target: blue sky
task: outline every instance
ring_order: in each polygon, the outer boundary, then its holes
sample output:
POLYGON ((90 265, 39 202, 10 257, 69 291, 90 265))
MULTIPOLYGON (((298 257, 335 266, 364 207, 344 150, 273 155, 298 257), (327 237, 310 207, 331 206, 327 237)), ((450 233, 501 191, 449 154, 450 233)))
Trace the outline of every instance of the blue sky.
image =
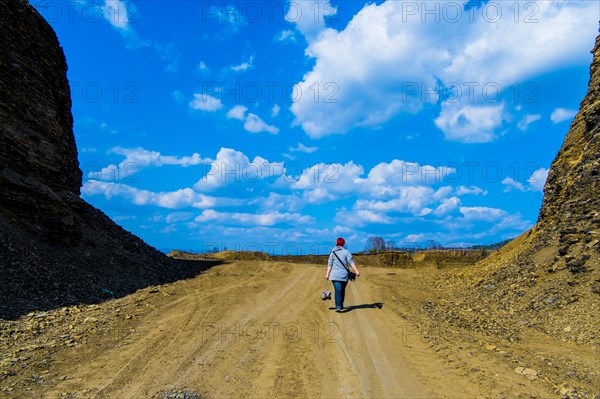
POLYGON ((432 240, 448 245, 492 243, 519 235, 536 222, 547 172, 586 91, 593 44, 598 31, 599 3, 587 1, 499 2, 323 1, 242 2, 208 1, 110 1, 32 2, 56 31, 67 58, 73 101, 74 129, 84 181, 81 195, 121 225, 159 249, 248 249, 287 254, 326 253, 339 235, 353 252, 364 249, 367 238, 374 235, 404 246, 432 240))

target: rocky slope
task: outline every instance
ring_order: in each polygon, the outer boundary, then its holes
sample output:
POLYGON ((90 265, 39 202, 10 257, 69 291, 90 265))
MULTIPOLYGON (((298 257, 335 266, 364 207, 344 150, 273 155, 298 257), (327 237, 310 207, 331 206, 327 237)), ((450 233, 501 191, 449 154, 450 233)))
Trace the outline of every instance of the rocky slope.
POLYGON ((2 0, 0 17, 0 67, 0 283, 0 318, 14 318, 32 309, 45 309, 72 303, 99 301, 107 297, 123 295, 145 286, 166 282, 194 273, 195 269, 176 263, 114 223, 100 211, 88 204, 79 197, 82 179, 72 127, 70 90, 66 75, 67 64, 55 33, 37 11, 24 0, 2 0))
POLYGON ((564 341, 587 345, 600 356, 600 210, 600 35, 593 50, 594 57, 590 70, 590 79, 588 91, 572 124, 563 145, 552 164, 545 187, 543 203, 536 226, 472 268, 449 274, 439 280, 438 285, 453 285, 456 291, 456 300, 445 306, 432 306, 431 312, 440 319, 450 320, 457 324, 474 327, 488 334, 498 334, 512 341, 523 339, 525 331, 535 331, 557 337, 564 341))

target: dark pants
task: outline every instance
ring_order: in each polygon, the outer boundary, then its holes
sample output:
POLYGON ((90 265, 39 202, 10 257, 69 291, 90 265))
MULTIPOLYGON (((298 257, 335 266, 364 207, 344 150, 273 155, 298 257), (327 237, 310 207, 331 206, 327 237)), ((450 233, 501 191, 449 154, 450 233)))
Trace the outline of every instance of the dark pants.
POLYGON ((335 293, 335 302, 336 308, 343 308, 343 306, 345 295, 345 288, 346 290, 347 281, 332 281, 334 287, 335 293))

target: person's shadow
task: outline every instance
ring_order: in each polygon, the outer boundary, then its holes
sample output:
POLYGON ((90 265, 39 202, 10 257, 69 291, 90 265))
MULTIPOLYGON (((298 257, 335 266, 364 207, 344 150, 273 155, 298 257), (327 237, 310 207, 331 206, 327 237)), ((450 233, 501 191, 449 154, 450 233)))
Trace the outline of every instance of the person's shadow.
MULTIPOLYGON (((340 313, 346 313, 354 310, 361 309, 382 309, 382 308, 384 304, 381 302, 373 302, 375 303, 367 304, 353 305, 345 307, 340 313)), ((333 310, 336 309, 334 308, 336 307, 329 308, 333 310)))

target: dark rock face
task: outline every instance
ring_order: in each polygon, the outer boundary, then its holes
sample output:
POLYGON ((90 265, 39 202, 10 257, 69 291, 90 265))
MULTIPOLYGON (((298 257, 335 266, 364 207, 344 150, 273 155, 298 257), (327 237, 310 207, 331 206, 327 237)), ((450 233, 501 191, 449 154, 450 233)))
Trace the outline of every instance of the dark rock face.
POLYGON ((82 174, 79 168, 72 126, 70 91, 66 75, 67 67, 64 55, 54 31, 26 0, 1 0, 0 5, 0 121, 0 299, 0 318, 14 318, 27 311, 81 302, 95 302, 114 295, 123 295, 145 286, 167 282, 197 273, 202 264, 184 265, 165 256, 113 222, 103 213, 79 198, 82 174))
POLYGON ((71 107, 70 91, 66 75, 67 67, 65 58, 54 32, 42 17, 33 13, 30 6, 24 1, 3 1, 4 5, 0 23, 2 34, 0 88, 0 116, 2 123, 2 146, 0 150, 0 168, 4 171, 2 179, 13 180, 35 180, 61 196, 72 195, 78 196, 81 180, 74 137, 72 133, 73 118, 70 111, 71 107))
POLYGON ((537 225, 539 231, 538 236, 550 241, 557 241, 559 246, 558 254, 563 257, 570 252, 578 252, 565 260, 573 272, 581 272, 589 269, 587 265, 591 255, 583 253, 593 251, 598 252, 599 245, 589 245, 596 239, 600 239, 600 35, 593 51, 594 57, 590 70, 590 80, 587 94, 581 103, 579 113, 575 118, 561 148, 552 165, 544 191, 544 198, 537 225))
POLYGON ((72 126, 70 91, 66 75, 66 61, 55 34, 51 27, 24 1, 5 1, 0 22, 2 36, 0 50, 0 117, 1 124, 0 169, 0 196, 3 204, 2 214, 43 239, 52 240, 59 239, 68 244, 75 244, 80 238, 78 220, 69 214, 66 204, 78 200, 81 178, 72 126))

